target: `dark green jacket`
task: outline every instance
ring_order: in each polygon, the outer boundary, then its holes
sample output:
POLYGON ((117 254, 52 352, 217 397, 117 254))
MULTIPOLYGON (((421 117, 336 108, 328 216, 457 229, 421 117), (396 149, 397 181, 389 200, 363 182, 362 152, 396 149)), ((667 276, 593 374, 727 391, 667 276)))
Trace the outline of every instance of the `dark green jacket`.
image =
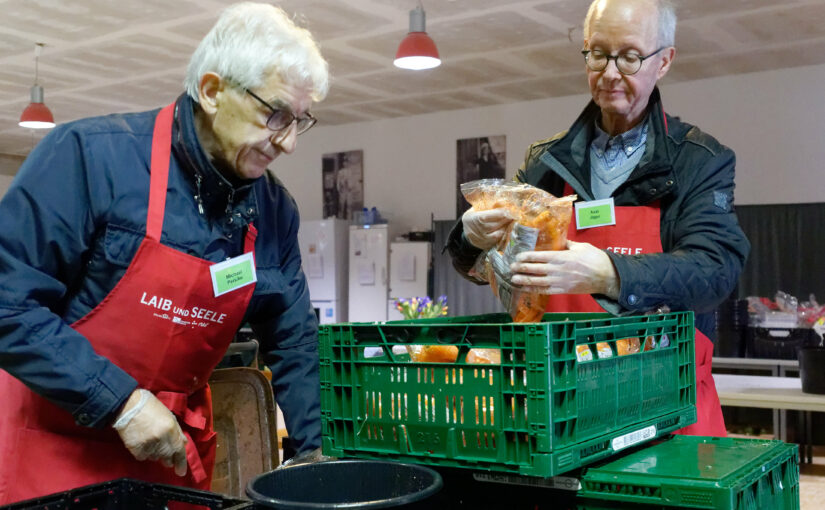
MULTIPOLYGON (((645 312, 666 305, 672 310, 693 310, 696 314, 696 327, 714 339, 713 311, 734 289, 750 249, 749 243, 739 226, 733 207, 735 155, 732 151, 698 128, 664 113, 659 92, 656 88, 651 96, 648 115, 649 129, 645 154, 627 179, 612 195, 616 206, 644 205, 660 200, 662 254, 626 255, 607 252, 615 266, 620 279, 620 295, 617 302, 602 296, 594 296, 607 311, 616 314, 645 312)), ((594 123, 600 114, 599 108, 592 100, 568 131, 530 145, 516 179, 562 197, 565 182, 569 184, 581 200, 591 200, 589 145, 593 137, 594 123)), ((466 275, 480 252, 465 240, 460 220, 452 232, 447 246, 456 268, 466 275)))

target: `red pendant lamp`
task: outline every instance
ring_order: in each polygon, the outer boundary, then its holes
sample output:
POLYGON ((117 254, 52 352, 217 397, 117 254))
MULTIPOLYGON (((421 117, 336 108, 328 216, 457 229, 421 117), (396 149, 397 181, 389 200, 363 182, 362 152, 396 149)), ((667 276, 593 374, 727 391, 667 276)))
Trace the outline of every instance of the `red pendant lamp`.
POLYGON ((425 28, 425 13, 420 3, 416 8, 410 11, 409 32, 399 45, 394 62, 395 66, 403 69, 416 70, 430 69, 439 66, 441 62, 435 43, 427 34, 425 28))
POLYGON ((44 43, 36 43, 35 48, 35 84, 30 88, 31 101, 21 114, 19 121, 19 126, 27 128, 40 129, 53 128, 55 124, 53 116, 50 110, 44 103, 44 92, 42 87, 37 83, 38 73, 38 61, 44 43))

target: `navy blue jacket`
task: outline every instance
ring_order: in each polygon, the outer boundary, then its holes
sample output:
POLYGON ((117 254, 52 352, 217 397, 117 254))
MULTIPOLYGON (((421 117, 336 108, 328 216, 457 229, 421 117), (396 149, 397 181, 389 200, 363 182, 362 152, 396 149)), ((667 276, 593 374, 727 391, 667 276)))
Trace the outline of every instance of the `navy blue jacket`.
MULTIPOLYGON (((695 326, 713 340, 715 336, 714 310, 734 289, 751 247, 740 227, 733 207, 735 164, 734 152, 697 127, 665 114, 657 87, 651 95, 648 107, 648 131, 646 152, 626 181, 612 195, 616 206, 638 206, 659 201, 661 209, 660 224, 662 254, 630 255, 607 252, 620 278, 620 295, 616 301, 601 295, 593 296, 606 311, 619 315, 646 312, 665 305, 674 310, 693 310, 696 314, 695 326)), ((600 116, 600 108, 592 100, 568 131, 530 145, 516 179, 544 190, 561 197, 568 183, 581 200, 592 200, 589 154, 596 119, 600 116)), ((454 266, 466 276, 481 251, 467 242, 460 219, 450 234, 448 245, 454 266)))
MULTIPOLYGON (((68 326, 94 308, 123 276, 145 234, 149 187, 149 162, 154 120, 159 110, 91 118, 59 125, 36 146, 20 169, 0 204, 0 366, 39 394, 72 414, 79 425, 106 426, 137 384, 129 374, 94 352, 88 340, 68 326)), ((194 256, 216 262, 242 254, 245 226, 253 221, 259 232, 255 246, 258 283, 245 317, 260 340, 264 360, 272 370, 276 398, 284 414, 287 429, 299 452, 320 446, 320 400, 317 343, 317 323, 310 301, 297 242, 299 219, 297 205, 279 180, 269 173, 255 181, 229 182, 210 162, 197 140, 194 125, 194 102, 184 94, 177 100, 162 243, 194 256)))

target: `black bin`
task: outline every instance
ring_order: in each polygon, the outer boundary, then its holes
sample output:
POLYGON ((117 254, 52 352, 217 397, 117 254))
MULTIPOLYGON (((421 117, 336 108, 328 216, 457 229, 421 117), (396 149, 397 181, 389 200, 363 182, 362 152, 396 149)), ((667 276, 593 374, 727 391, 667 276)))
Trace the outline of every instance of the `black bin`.
POLYGON ((813 345, 818 337, 811 328, 774 328, 748 327, 746 333, 747 357, 754 358, 787 359, 798 359, 798 352, 801 348, 813 345))
POLYGON ((286 510, 358 508, 427 508, 425 500, 441 489, 443 481, 437 472, 424 466, 383 461, 363 460, 339 460, 298 465, 265 473, 250 481, 246 490, 247 495, 256 503, 267 507, 286 510))
POLYGON ((825 347, 807 347, 799 350, 800 378, 803 392, 817 394, 825 394, 825 347))
POLYGON ((718 307, 715 313, 715 321, 717 337, 714 343, 714 356, 729 357, 745 357, 746 346, 745 339, 745 334, 748 324, 748 300, 729 298, 718 307))

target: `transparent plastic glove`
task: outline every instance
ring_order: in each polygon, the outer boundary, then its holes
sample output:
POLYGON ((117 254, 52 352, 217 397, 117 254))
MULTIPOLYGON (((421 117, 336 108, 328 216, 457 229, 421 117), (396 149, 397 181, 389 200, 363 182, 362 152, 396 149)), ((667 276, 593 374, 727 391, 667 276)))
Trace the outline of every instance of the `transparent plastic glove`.
POLYGON ((567 241, 567 249, 556 251, 530 251, 517 254, 515 263, 510 266, 513 273, 512 283, 526 291, 545 294, 602 294, 617 300, 619 293, 619 279, 611 260, 605 252, 588 243, 567 241))
POLYGON ((143 389, 136 389, 130 396, 113 425, 127 449, 138 460, 157 460, 167 467, 174 467, 177 476, 184 476, 187 471, 187 466, 185 445, 187 441, 173 413, 150 392, 143 389))
POLYGON ((508 210, 502 208, 479 211, 472 208, 463 213, 462 220, 464 233, 468 241, 475 247, 485 251, 497 245, 502 238, 507 232, 507 228, 513 220, 512 215, 508 210))
POLYGON ((322 453, 322 449, 320 447, 315 449, 295 456, 282 463, 277 469, 283 469, 299 465, 336 460, 336 458, 327 456, 322 453))

